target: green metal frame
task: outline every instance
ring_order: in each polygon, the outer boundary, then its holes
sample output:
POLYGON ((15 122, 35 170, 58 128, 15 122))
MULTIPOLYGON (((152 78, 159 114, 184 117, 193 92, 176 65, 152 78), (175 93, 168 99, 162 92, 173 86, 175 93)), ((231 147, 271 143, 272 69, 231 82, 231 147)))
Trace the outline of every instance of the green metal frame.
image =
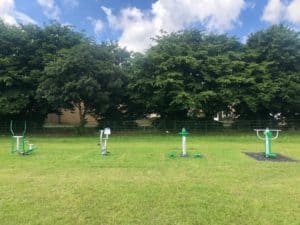
MULTIPOLYGON (((186 151, 186 138, 188 134, 187 130, 184 128, 183 127, 180 133, 179 133, 182 137, 182 151, 180 155, 182 157, 188 157, 188 155, 186 151)), ((173 152, 168 153, 167 157, 168 156, 170 158, 175 158, 177 157, 177 153, 173 151, 173 152)), ((194 153, 192 156, 194 157, 192 158, 201 158, 203 157, 202 154, 198 153, 194 153)))
POLYGON ((27 149, 26 145, 28 142, 26 138, 27 124, 25 120, 24 124, 24 128, 22 134, 18 136, 16 135, 13 129, 13 122, 11 119, 10 123, 11 141, 11 153, 16 153, 16 152, 22 155, 28 155, 37 148, 32 145, 33 144, 29 144, 29 146, 27 149))
POLYGON ((255 129, 256 133, 257 133, 257 137, 262 140, 264 140, 265 144, 265 157, 268 158, 276 158, 277 156, 277 154, 273 153, 272 150, 272 140, 274 140, 278 138, 279 132, 282 130, 271 129, 267 128, 265 129, 255 129), (276 135, 274 136, 273 137, 273 132, 276 132, 276 135), (263 138, 260 134, 260 131, 263 135, 263 138))

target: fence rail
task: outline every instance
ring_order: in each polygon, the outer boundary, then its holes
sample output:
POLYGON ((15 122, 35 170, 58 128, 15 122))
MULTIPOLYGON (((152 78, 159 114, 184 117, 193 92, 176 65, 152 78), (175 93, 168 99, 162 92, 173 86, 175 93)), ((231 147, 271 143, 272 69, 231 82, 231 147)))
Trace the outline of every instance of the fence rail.
POLYGON ((110 121, 105 121, 100 125, 104 127, 107 126, 115 130, 140 130, 177 131, 184 127, 185 128, 192 131, 208 132, 213 131, 234 130, 238 131, 245 130, 243 131, 252 130, 258 128, 267 128, 265 127, 274 128, 279 128, 285 130, 300 130, 300 120, 279 121, 263 120, 250 120, 228 121, 219 122, 215 121, 201 121, 197 120, 191 121, 175 121, 161 120, 159 121, 154 121, 152 124, 142 125, 134 121, 126 121, 122 122, 110 121))
MULTIPOLYGON (((277 121, 271 120, 251 120, 225 121, 221 122, 213 121, 204 121, 196 120, 182 121, 158 120, 152 122, 142 123, 138 121, 104 121, 97 126, 84 128, 84 130, 80 130, 75 126, 59 124, 61 125, 42 125, 32 122, 27 122, 27 132, 31 134, 56 134, 69 135, 81 133, 93 133, 98 131, 100 127, 110 127, 115 132, 177 132, 184 127, 189 131, 205 133, 206 132, 230 132, 250 131, 257 128, 278 128, 284 130, 290 130, 294 131, 300 130, 300 120, 277 121)), ((9 135, 10 133, 9 128, 10 122, 0 122, 0 135, 9 135)), ((14 129, 15 133, 21 133, 24 128, 24 121, 14 122, 14 129)))

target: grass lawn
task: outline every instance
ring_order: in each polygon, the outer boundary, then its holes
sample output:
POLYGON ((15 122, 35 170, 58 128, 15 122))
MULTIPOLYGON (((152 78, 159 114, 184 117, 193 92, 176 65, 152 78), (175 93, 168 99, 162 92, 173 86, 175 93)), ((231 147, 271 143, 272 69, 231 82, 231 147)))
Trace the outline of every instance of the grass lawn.
MULTIPOLYGON (((112 154, 107 157, 100 156, 97 144, 97 137, 43 137, 29 139, 38 146, 38 150, 30 156, 10 155, 10 141, 8 137, 0 137, 0 225, 66 225, 71 224, 86 225, 108 225, 112 224, 129 225, 141 224, 166 225, 188 224, 203 225, 235 224, 240 225, 300 225, 300 163, 274 162, 259 162, 241 153, 247 151, 259 152, 263 150, 263 143, 257 139, 254 134, 225 136, 217 135, 189 135, 187 141, 188 153, 201 152, 205 158, 168 158, 168 154, 174 150, 180 151, 180 135, 138 135, 112 135, 108 143, 109 150, 112 154)), ((300 134, 291 134, 284 133, 273 143, 273 151, 300 160, 300 134)))

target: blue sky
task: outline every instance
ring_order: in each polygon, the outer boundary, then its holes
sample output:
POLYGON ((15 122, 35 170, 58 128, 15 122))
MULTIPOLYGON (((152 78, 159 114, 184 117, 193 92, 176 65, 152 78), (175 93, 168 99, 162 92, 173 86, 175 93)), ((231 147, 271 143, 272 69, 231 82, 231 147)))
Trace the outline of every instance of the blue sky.
POLYGON ((42 26, 52 20, 57 20, 59 23, 73 25, 76 30, 83 31, 98 41, 105 41, 110 40, 119 41, 120 45, 135 51, 142 51, 152 44, 151 37, 159 34, 160 30, 164 30, 168 32, 176 31, 186 28, 199 28, 219 33, 227 33, 230 35, 237 36, 241 41, 245 41, 250 33, 277 23, 285 23, 298 30, 300 26, 300 0, 0 0, 0 18, 5 22, 12 25, 16 25, 19 23, 35 23, 42 26))

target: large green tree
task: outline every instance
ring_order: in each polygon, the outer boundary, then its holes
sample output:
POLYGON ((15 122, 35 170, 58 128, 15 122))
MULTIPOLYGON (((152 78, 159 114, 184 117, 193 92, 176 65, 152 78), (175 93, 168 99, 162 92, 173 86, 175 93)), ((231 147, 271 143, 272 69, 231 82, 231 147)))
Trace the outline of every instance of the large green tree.
POLYGON ((112 43, 97 44, 72 28, 55 23, 41 27, 34 25, 9 26, 0 21, 0 119, 10 118, 29 119, 43 121, 47 113, 65 108, 73 109, 76 107, 80 110, 81 126, 85 124, 86 113, 90 113, 99 120, 103 119, 112 120, 128 118, 136 118, 151 113, 159 113, 163 119, 182 119, 198 117, 200 113, 210 120, 218 111, 232 111, 242 118, 270 118, 279 114, 288 118, 299 116, 300 106, 300 40, 299 33, 283 25, 276 25, 252 34, 244 46, 236 38, 225 35, 208 34, 197 30, 189 30, 168 34, 163 33, 155 38, 156 44, 143 54, 132 54, 112 43))
POLYGON ((0 112, 1 118, 12 118, 33 120, 42 122, 50 109, 48 102, 36 97, 36 91, 46 63, 50 62, 55 56, 56 52, 62 49, 69 48, 81 42, 84 37, 79 33, 75 32, 69 27, 54 23, 43 28, 33 25, 29 25, 9 26, 0 21, 0 112))
POLYGON ((106 116, 110 109, 110 113, 118 109, 122 102, 122 92, 125 88, 125 84, 122 71, 122 67, 126 61, 127 55, 117 45, 104 43, 99 45, 92 42, 85 42, 68 49, 64 49, 58 52, 57 57, 45 66, 44 75, 41 79, 38 90, 38 94, 41 98, 46 100, 56 109, 73 109, 77 108, 79 112, 80 122, 79 127, 82 128, 86 123, 86 118, 87 114, 91 114, 99 120, 106 116))
POLYGON ((246 45, 246 49, 244 57, 245 65, 245 73, 247 77, 251 78, 253 84, 240 91, 241 100, 237 105, 237 111, 245 117, 266 118, 280 113, 283 117, 294 118, 300 111, 300 38, 299 33, 283 25, 275 25, 269 28, 252 34, 249 38, 246 45))
MULTIPOLYGON (((229 101, 225 101, 219 87, 219 79, 225 76, 230 76, 233 72, 232 60, 240 61, 238 53, 242 51, 242 45, 234 38, 230 38, 224 35, 205 34, 197 30, 192 30, 169 34, 165 34, 156 38, 157 44, 149 49, 144 55, 139 55, 135 60, 132 70, 132 75, 129 87, 131 91, 131 98, 136 104, 145 109, 145 113, 158 113, 162 118, 179 119, 197 116, 200 112, 204 113, 207 119, 212 119, 214 114, 219 111, 226 109, 229 101)), ((238 61, 235 68, 239 69, 238 61)))

